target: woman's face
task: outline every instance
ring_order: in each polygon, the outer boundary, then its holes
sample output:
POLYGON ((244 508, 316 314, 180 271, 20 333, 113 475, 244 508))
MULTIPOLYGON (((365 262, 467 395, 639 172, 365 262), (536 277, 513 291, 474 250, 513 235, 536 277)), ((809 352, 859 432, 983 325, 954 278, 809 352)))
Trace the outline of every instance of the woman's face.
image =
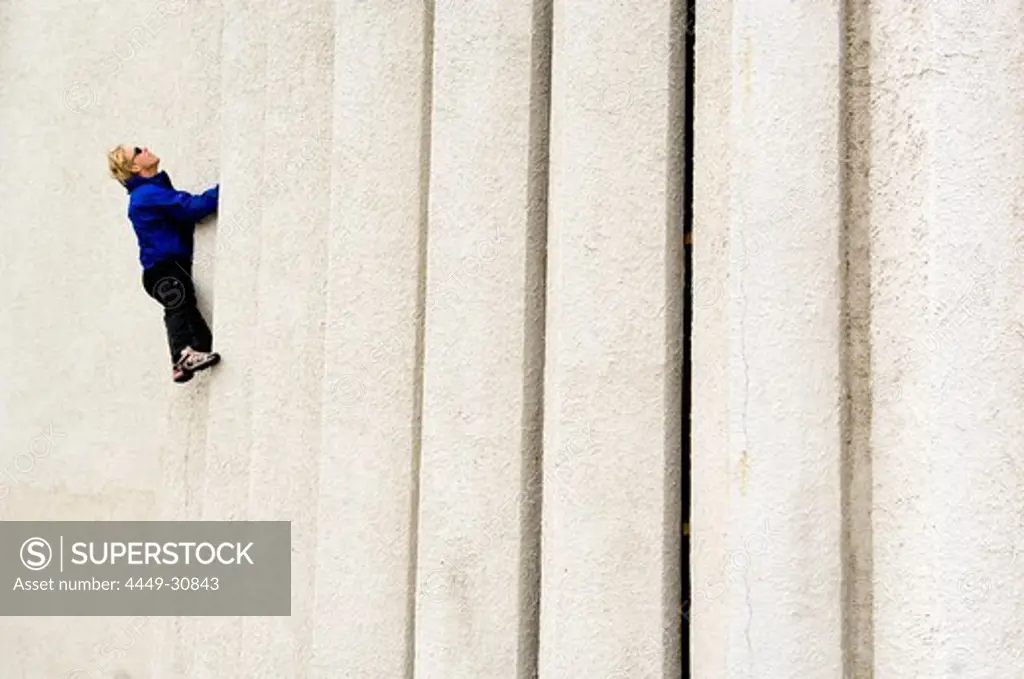
POLYGON ((135 147, 129 150, 129 154, 132 159, 133 167, 133 171, 137 172, 142 171, 155 169, 159 163, 160 159, 146 147, 135 147))

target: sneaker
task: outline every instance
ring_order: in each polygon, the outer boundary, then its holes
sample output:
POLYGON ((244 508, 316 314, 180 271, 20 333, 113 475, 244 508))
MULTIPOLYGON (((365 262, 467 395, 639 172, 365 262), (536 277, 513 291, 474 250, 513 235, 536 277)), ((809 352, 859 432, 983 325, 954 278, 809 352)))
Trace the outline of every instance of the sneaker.
POLYGON ((220 362, 220 355, 215 352, 201 352, 187 346, 182 352, 176 367, 181 369, 185 373, 194 373, 208 368, 220 362))
POLYGON ((184 383, 189 381, 193 378, 193 373, 184 369, 179 362, 179 363, 172 366, 172 377, 174 382, 179 383, 184 383))

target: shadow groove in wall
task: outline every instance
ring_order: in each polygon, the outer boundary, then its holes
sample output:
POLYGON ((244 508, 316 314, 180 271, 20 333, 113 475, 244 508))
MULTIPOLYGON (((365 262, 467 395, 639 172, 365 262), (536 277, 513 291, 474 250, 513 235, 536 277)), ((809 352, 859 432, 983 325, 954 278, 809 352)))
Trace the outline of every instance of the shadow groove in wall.
POLYGON ((421 102, 419 240, 417 245, 418 277, 416 312, 415 362, 414 366, 415 398, 412 427, 413 457, 411 469, 409 560, 407 607, 409 624, 407 628, 405 678, 412 679, 415 675, 415 656, 418 553, 423 417, 427 273, 429 225, 429 207, 431 160, 431 144, 433 88, 433 61, 435 9, 433 0, 425 0, 423 16, 423 56, 421 102))
POLYGON ((841 543, 844 676, 860 679, 873 678, 873 597, 871 420, 873 407, 870 333, 871 273, 869 209, 870 205, 869 177, 871 125, 870 60, 871 2, 845 0, 841 6, 843 33, 841 40, 843 52, 840 99, 840 141, 837 174, 840 185, 843 226, 841 231, 839 256, 842 309, 840 335, 840 354, 843 398, 840 411, 842 440, 841 473, 842 539, 841 543))
POLYGON ((531 57, 532 72, 530 98, 529 171, 525 275, 525 309, 523 385, 522 440, 523 447, 520 496, 524 498, 520 520, 521 558, 518 591, 520 612, 517 677, 527 679, 538 676, 541 560, 543 422, 544 402, 543 398, 546 316, 547 232, 551 87, 552 0, 534 0, 531 57))
MULTIPOLYGON (((678 231, 669 228, 669 253, 675 247, 683 250, 681 291, 682 334, 681 379, 677 391, 680 395, 680 425, 679 429, 680 463, 676 478, 682 489, 682 499, 679 506, 679 516, 671 516, 671 488, 666 488, 666 526, 677 525, 682 532, 679 559, 675 566, 681 580, 678 590, 679 607, 674 619, 666 620, 666 629, 678 628, 678 645, 682 677, 691 677, 689 638, 689 615, 691 595, 690 552, 689 532, 691 492, 691 344, 693 301, 692 251, 693 223, 694 70, 696 22, 696 0, 682 0, 673 7, 672 24, 675 28, 669 87, 678 95, 671 102, 673 106, 682 105, 681 138, 677 137, 669 148, 681 148, 683 156, 678 160, 679 168, 669 173, 670 178, 682 172, 682 197, 677 216, 669 209, 670 219, 680 227, 678 231), (687 573, 683 576, 683 563, 687 573)), ((667 313, 668 337, 675 331, 673 315, 667 313)), ((679 121, 679 114, 673 111, 669 113, 673 121, 679 121)), ((670 601, 665 608, 667 616, 673 614, 670 601)), ((666 484, 670 483, 672 475, 666 474, 666 484)), ((674 385, 667 382, 666 389, 673 389, 674 385)), ((672 398, 666 398, 666 404, 672 405, 672 398)), ((675 290, 670 279, 669 291, 675 290)))
POLYGON ((682 648, 683 585, 682 580, 683 510, 680 498, 682 486, 684 435, 688 436, 689 409, 684 396, 684 345, 684 308, 689 306, 684 297, 685 236, 690 226, 687 206, 691 194, 689 141, 692 116, 692 74, 688 68, 691 61, 693 0, 672 0, 670 9, 669 56, 667 80, 669 84, 667 138, 668 159, 666 196, 665 291, 665 392, 663 417, 665 422, 664 519, 663 615, 662 666, 667 676, 679 676, 683 673, 682 648))

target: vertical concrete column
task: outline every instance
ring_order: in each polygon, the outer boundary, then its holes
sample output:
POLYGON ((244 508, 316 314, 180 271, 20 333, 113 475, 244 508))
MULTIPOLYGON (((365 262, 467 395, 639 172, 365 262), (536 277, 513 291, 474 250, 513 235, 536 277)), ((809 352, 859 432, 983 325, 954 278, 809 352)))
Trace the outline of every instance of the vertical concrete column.
POLYGON ((414 518, 419 437, 419 393, 422 247, 427 151, 425 147, 429 32, 424 4, 402 0, 368 3, 357 0, 336 0, 334 16, 335 73, 333 95, 324 95, 334 109, 330 183, 332 200, 327 255, 322 458, 320 463, 314 644, 309 679, 328 679, 347 676, 375 679, 410 678, 412 665, 412 570, 415 546, 414 518))
POLYGON ((694 408, 693 577, 691 636, 696 678, 792 676, 831 679, 842 674, 841 576, 841 464, 840 289, 841 195, 839 182, 841 13, 839 2, 734 0, 715 11, 707 7, 698 18, 695 170, 694 408))
POLYGON ((1024 348, 1019 319, 1024 308, 1024 246, 1019 188, 1024 172, 1019 66, 1024 51, 1019 28, 1024 11, 1018 2, 994 2, 981 4, 928 4, 911 10, 881 3, 872 19, 872 230, 872 324, 875 406, 872 437, 874 463, 875 677, 954 676, 970 679, 1020 674, 1024 609, 1024 569, 1019 521, 1024 507, 1024 460, 1021 455, 1024 421, 1019 406, 1024 390, 1020 377, 1024 348))
POLYGON ((543 679, 578 678, 673 677, 680 676, 680 567, 681 373, 683 88, 683 3, 665 0, 619 3, 560 0, 554 4, 545 388, 544 415, 542 590, 539 676, 543 679))
POLYGON ((253 372, 250 466, 249 518, 292 521, 291 616, 245 620, 240 674, 255 678, 303 676, 308 672, 311 648, 316 544, 318 469, 320 455, 327 236, 330 214, 330 160, 328 151, 332 109, 334 3, 320 0, 274 1, 265 6, 266 47, 264 141, 263 164, 250 169, 261 174, 259 201, 261 205, 260 244, 255 287, 249 290, 257 301, 250 323, 253 362, 244 368, 253 372))
MULTIPOLYGON (((148 143, 163 159, 162 168, 166 169, 179 189, 199 193, 220 181, 221 113, 221 79, 219 54, 222 30, 221 7, 208 4, 178 2, 162 4, 131 32, 138 46, 139 57, 153 60, 145 73, 153 75, 165 57, 160 54, 171 50, 183 53, 180 65, 164 84, 168 91, 189 91, 189 97, 173 97, 161 105, 161 115, 169 122, 162 125, 154 121, 149 124, 170 127, 172 121, 189 120, 189 128, 170 136, 163 149, 156 141, 148 143)), ((183 388, 170 382, 169 355, 159 374, 168 394, 166 413, 168 433, 161 437, 162 489, 161 516, 168 520, 195 520, 201 518, 210 380, 200 379, 183 388)), ((200 310, 212 328, 214 324, 214 270, 218 217, 214 215, 201 222, 195 229, 192 277, 198 294, 200 310)))
POLYGON ((691 349, 691 483, 690 562, 691 596, 687 604, 691 669, 693 678, 710 679, 729 676, 729 625, 732 614, 721 600, 721 569, 728 552, 729 494, 731 478, 729 450, 729 385, 726 379, 729 363, 730 305, 724 294, 730 275, 730 214, 733 153, 730 119, 733 82, 733 57, 732 0, 695 3, 695 32, 693 180, 694 194, 692 201, 694 239, 691 302, 693 306, 691 349))
MULTIPOLYGON (((254 368, 258 363, 259 340, 253 324, 258 310, 256 294, 259 270, 265 177, 262 171, 265 151, 264 119, 266 106, 266 46, 267 16, 263 3, 252 0, 230 0, 224 4, 221 52, 221 98, 220 189, 215 256, 209 266, 215 269, 214 307, 216 312, 211 324, 215 349, 223 355, 223 362, 210 372, 207 429, 201 508, 203 520, 245 520, 249 518, 250 452, 253 440, 254 387, 263 374, 254 368)), ((220 679, 243 676, 240 666, 242 620, 238 617, 199 621, 191 647, 191 673, 198 679, 220 679)))
MULTIPOLYGON (((151 100, 160 113, 136 115, 132 124, 143 126, 135 143, 150 145, 162 159, 161 167, 168 172, 177 188, 198 193, 221 180, 221 67, 222 7, 217 3, 162 2, 151 5, 141 20, 120 19, 128 37, 118 48, 126 72, 112 76, 109 82, 122 91, 105 102, 115 120, 120 103, 134 96, 151 100), (180 55, 172 72, 166 69, 166 54, 180 55), (142 87, 166 93, 153 98, 136 89, 142 87), (143 62, 133 75, 130 70, 138 60, 143 62), (182 93, 168 98, 166 92, 182 93)), ((157 490, 155 508, 159 520, 202 520, 209 398, 212 379, 197 379, 185 387, 171 383, 169 355, 162 351, 158 374, 166 397, 149 400, 150 407, 159 410, 167 430, 150 432, 151 446, 160 453, 161 477, 152 481, 157 490)), ((195 661, 203 651, 210 619, 181 617, 131 619, 122 625, 128 635, 146 635, 151 679, 194 676, 195 661)), ((214 215, 200 223, 195 230, 192 274, 201 312, 214 328, 215 270, 218 218, 214 215)))
POLYGON ((550 5, 547 1, 436 3, 427 275, 423 428, 417 592, 416 679, 460 677, 526 678, 536 676, 540 428, 543 357, 543 312, 550 5))

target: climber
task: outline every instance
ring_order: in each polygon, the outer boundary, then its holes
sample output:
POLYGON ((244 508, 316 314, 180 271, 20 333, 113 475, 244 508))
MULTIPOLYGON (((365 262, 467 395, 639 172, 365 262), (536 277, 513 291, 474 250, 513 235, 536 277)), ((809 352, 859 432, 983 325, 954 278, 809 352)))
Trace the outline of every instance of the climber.
POLYGON ((219 184, 196 196, 174 188, 166 172, 159 170, 160 159, 147 148, 118 145, 107 154, 110 174, 127 190, 129 197, 127 214, 133 226, 140 251, 140 262, 143 268, 142 285, 147 294, 161 304, 164 310, 164 318, 171 357, 173 382, 184 383, 192 379, 194 373, 216 365, 220 360, 220 355, 212 350, 212 334, 198 307, 192 274, 193 237, 196 224, 217 211, 219 195, 219 184))

